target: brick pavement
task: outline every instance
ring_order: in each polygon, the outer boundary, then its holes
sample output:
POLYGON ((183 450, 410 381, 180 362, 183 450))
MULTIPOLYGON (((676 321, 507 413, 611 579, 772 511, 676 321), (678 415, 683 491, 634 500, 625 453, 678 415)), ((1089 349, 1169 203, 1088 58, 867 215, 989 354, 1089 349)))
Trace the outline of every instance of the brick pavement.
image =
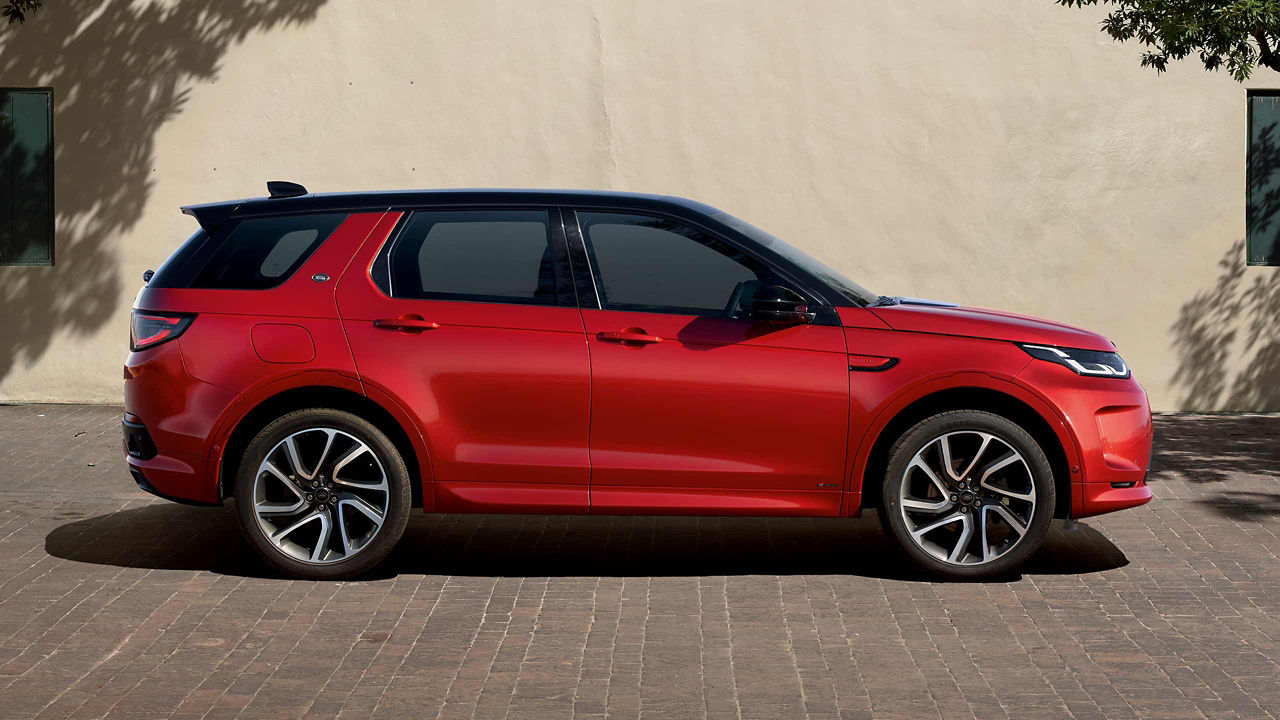
POLYGON ((7 718, 592 717, 793 718, 911 717, 984 718, 1277 717, 1280 709, 1280 417, 1158 417, 1158 451, 1152 482, 1158 500, 1142 508, 1086 521, 1078 532, 1052 531, 1048 545, 1021 577, 997 584, 925 583, 889 553, 873 515, 857 520, 461 516, 415 515, 400 547, 377 577, 356 582, 312 583, 274 578, 243 543, 230 510, 189 508, 156 500, 134 489, 119 454, 118 408, 82 406, 0 406, 0 716, 7 718))

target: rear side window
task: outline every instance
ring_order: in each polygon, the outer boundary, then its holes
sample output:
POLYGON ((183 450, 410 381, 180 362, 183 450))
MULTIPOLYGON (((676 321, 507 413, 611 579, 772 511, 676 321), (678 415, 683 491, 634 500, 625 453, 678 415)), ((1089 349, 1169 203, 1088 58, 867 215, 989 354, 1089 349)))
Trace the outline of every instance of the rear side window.
POLYGON ((473 211, 425 211, 413 213, 391 247, 388 255, 390 294, 396 297, 548 305, 557 305, 558 292, 548 211, 543 210, 477 210, 473 211))
POLYGON ((275 287, 288 279, 347 217, 347 213, 337 213, 245 219, 238 223, 218 245, 189 286, 193 288, 254 290, 275 287))

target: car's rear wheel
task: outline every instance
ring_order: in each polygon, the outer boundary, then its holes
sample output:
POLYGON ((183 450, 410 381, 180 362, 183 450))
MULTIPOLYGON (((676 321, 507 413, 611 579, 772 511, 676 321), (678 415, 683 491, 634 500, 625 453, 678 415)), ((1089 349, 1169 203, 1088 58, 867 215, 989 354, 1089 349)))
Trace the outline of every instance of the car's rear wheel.
POLYGON ((921 421, 901 436, 891 448, 882 489, 882 514, 889 532, 912 560, 937 575, 959 579, 981 579, 1013 572, 1041 547, 1052 521, 1056 496, 1051 467, 1042 449, 1028 432, 1009 419, 983 410, 947 411, 921 421))
POLYGON ((246 538, 270 564, 291 575, 315 579, 339 579, 363 573, 382 561, 400 539, 407 523, 411 494, 407 468, 392 442, 376 426, 353 414, 333 409, 314 408, 289 413, 268 424, 248 445, 235 486, 237 513, 246 538))

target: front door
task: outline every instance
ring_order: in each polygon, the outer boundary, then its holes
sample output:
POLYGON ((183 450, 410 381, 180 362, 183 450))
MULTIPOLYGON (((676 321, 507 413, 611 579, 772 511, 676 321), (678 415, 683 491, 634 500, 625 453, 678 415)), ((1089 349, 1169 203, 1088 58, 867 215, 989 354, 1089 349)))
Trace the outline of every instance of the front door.
POLYGON ((491 209, 426 210, 406 213, 379 252, 365 247, 339 285, 339 309, 362 382, 395 397, 415 417, 426 438, 430 457, 423 474, 434 479, 435 508, 444 511, 527 512, 587 512, 588 500, 589 365, 581 320, 575 301, 558 211, 550 209, 491 209))
POLYGON ((611 212, 580 211, 568 218, 576 259, 589 265, 592 293, 580 291, 592 376, 590 449, 592 513, 707 513, 766 515, 837 515, 847 442, 849 376, 844 335, 832 311, 820 315, 832 324, 804 324, 781 327, 752 321, 743 310, 755 288, 778 284, 804 294, 803 290, 758 259, 709 232, 667 218, 611 212))

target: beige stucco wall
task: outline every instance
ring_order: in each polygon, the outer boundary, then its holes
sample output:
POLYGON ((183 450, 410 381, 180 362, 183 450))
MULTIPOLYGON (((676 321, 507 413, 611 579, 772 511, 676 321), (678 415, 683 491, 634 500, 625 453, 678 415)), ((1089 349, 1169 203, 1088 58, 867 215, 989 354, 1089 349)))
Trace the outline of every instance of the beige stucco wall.
MULTIPOLYGON (((194 226, 179 204, 262 194, 265 179, 294 179, 317 191, 463 186, 584 187, 671 193, 696 198, 746 218, 834 265, 876 292, 953 300, 1049 317, 1104 332, 1118 344, 1159 408, 1280 409, 1280 269, 1244 268, 1245 88, 1186 61, 1162 76, 1138 67, 1138 47, 1116 45, 1097 31, 1101 12, 1064 9, 1047 0, 591 2, 351 0, 227 1, 204 13, 181 3, 64 1, 0 35, 0 86, 53 85, 56 95, 57 267, 0 269, 0 401, 119 401, 129 308, 144 269, 156 267, 194 226)), ((1280 76, 1262 69, 1253 85, 1280 86, 1280 76)))

